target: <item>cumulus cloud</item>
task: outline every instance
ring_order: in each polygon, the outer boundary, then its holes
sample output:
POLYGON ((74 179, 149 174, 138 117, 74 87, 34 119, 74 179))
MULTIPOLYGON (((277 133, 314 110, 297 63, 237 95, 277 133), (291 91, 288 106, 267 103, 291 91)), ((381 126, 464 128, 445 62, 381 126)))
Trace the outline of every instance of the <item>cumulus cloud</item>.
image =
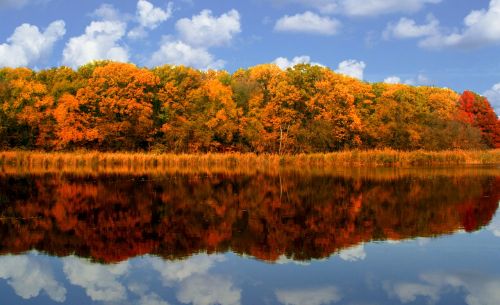
POLYGON ((412 38, 421 38, 418 44, 421 48, 432 49, 454 48, 471 49, 492 45, 500 44, 500 0, 491 0, 488 9, 476 10, 470 12, 464 19, 464 26, 461 30, 450 32, 439 26, 439 21, 432 17, 428 17, 427 24, 418 25, 413 19, 403 18, 396 24, 389 24, 383 36, 390 36, 401 39, 412 38))
POLYGON ((14 33, 8 38, 6 43, 0 44, 0 66, 6 66, 15 67, 32 65, 45 56, 49 55, 55 43, 66 33, 64 20, 53 21, 43 32, 40 32, 39 27, 25 23, 15 29, 14 33))
POLYGON ((173 3, 169 2, 165 10, 159 7, 156 7, 151 3, 145 0, 139 0, 137 4, 136 21, 140 24, 131 30, 127 35, 128 37, 133 39, 138 38, 145 37, 147 34, 146 29, 152 30, 158 27, 162 23, 168 20, 172 15, 173 7, 173 3))
POLYGON ((428 299, 430 303, 438 302, 442 294, 446 293, 449 288, 459 289, 465 292, 465 303, 469 305, 492 305, 500 303, 500 279, 487 276, 482 274, 438 273, 427 273, 420 276, 421 283, 385 283, 384 288, 390 297, 396 298, 405 303, 413 302, 419 297, 423 297, 428 299))
POLYGON ((430 36, 439 34, 439 21, 432 15, 428 15, 426 24, 419 25, 418 26, 414 20, 406 18, 402 18, 396 23, 389 23, 384 32, 383 36, 387 39, 391 37, 402 39, 411 38, 417 38, 430 36))
POLYGON ((390 76, 384 79, 383 83, 394 84, 405 84, 415 86, 421 86, 430 85, 431 81, 426 75, 422 74, 418 74, 416 77, 407 79, 405 80, 401 79, 401 77, 397 76, 390 76))
POLYGON ((282 3, 299 3, 305 6, 314 8, 320 12, 326 14, 331 14, 335 13, 340 14, 344 14, 350 16, 373 16, 394 13, 413 13, 421 10, 428 4, 436 4, 441 2, 441 0, 407 0, 403 1, 399 0, 310 0, 275 0, 275 2, 282 3))
POLYGON ((279 67, 284 70, 293 67, 298 64, 308 64, 322 66, 320 63, 312 62, 311 63, 311 58, 308 56, 305 55, 301 56, 297 56, 290 60, 290 59, 283 57, 279 57, 275 59, 272 63, 276 64, 279 67))
POLYGON ((97 19, 110 21, 114 21, 127 19, 127 17, 119 12, 119 11, 109 4, 102 4, 101 6, 94 11, 91 15, 93 17, 97 19))
POLYGON ((357 261, 364 260, 366 257, 366 253, 363 245, 359 245, 354 247, 353 247, 340 251, 339 256, 342 260, 349 261, 357 261))
POLYGON ((63 303, 66 298, 66 289, 59 283, 55 280, 52 271, 49 266, 46 265, 32 257, 25 255, 19 256, 6 256, 0 257, 0 278, 8 281, 8 283, 14 290, 17 295, 24 299, 30 299, 38 296, 43 290, 53 301, 63 303))
POLYGON ((402 81, 400 77, 396 76, 390 76, 386 78, 385 78, 383 82, 389 84, 397 84, 402 83, 402 81))
POLYGON ((274 30, 280 32, 295 32, 315 34, 326 35, 335 35, 339 31, 341 24, 338 20, 328 17, 323 17, 309 11, 291 16, 286 15, 278 20, 277 21, 274 27, 274 30))
POLYGON ((119 21, 107 21, 94 21, 86 27, 84 34, 80 36, 71 38, 67 43, 63 52, 63 64, 76 68, 93 60, 112 60, 126 62, 129 58, 128 50, 124 46, 120 44, 120 41, 125 34, 126 28, 126 23, 119 21))
POLYGON ((362 61, 352 60, 354 59, 348 59, 350 60, 341 61, 343 62, 339 63, 338 68, 335 72, 342 74, 362 80, 363 80, 364 72, 365 67, 366 69, 366 64, 362 61))
MULTIPOLYGON (((494 108, 497 115, 500 115, 500 83, 498 83, 482 94, 487 97, 492 107, 494 108)), ((499 225, 499 233, 500 231, 500 223, 499 225)), ((500 236, 500 233, 497 235, 500 236)))
POLYGON ((442 0, 407 0, 403 1, 399 0, 344 0, 340 1, 343 12, 348 15, 355 16, 371 16, 392 13, 411 13, 419 11, 427 4, 433 4, 440 3, 442 0))
POLYGON ((121 301, 126 299, 126 288, 117 279, 128 272, 129 266, 128 262, 123 262, 116 265, 104 265, 96 264, 84 259, 72 256, 63 259, 63 270, 71 284, 79 286, 85 289, 87 295, 94 301, 121 301))
POLYGON ((180 36, 182 41, 192 46, 197 46, 205 48, 216 46, 221 46, 229 44, 235 35, 241 32, 240 17, 239 12, 234 9, 226 13, 225 13, 218 17, 213 17, 211 10, 204 10, 190 19, 188 18, 184 18, 177 21, 176 28, 180 36))
POLYGON ((161 46, 152 56, 149 65, 153 66, 157 66, 165 64, 169 64, 191 66, 200 69, 221 69, 225 65, 224 61, 215 59, 215 57, 204 48, 198 47, 194 47, 181 41, 170 41, 166 40, 161 46))
POLYGON ((176 295, 178 300, 183 303, 197 305, 212 305, 216 304, 223 305, 241 305, 241 289, 234 287, 232 282, 228 279, 217 276, 210 276, 206 275, 204 276, 196 276, 190 277, 181 283, 179 290, 176 295))
POLYGON ((336 287, 332 286, 326 286, 326 287, 292 290, 278 290, 274 292, 279 302, 285 305, 301 305, 305 304, 312 305, 324 305, 329 304, 340 301, 342 297, 340 293, 336 287))

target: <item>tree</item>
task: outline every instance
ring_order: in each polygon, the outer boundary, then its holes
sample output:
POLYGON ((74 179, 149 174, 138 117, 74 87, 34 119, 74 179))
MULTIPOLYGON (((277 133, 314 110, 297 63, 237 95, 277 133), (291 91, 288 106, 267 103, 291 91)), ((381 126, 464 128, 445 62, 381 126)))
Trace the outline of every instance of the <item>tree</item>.
POLYGON ((77 91, 76 99, 80 101, 82 109, 89 112, 95 119, 95 125, 99 133, 99 144, 102 149, 127 149, 131 150, 147 148, 152 139, 151 135, 153 130, 153 99, 159 83, 159 78, 147 69, 140 69, 131 64, 117 63, 112 62, 95 68, 85 86, 77 91))
POLYGON ((461 113, 461 120, 472 125, 480 129, 482 138, 484 144, 491 148, 500 148, 500 123, 496 114, 487 99, 470 91, 464 91, 458 102, 461 113))

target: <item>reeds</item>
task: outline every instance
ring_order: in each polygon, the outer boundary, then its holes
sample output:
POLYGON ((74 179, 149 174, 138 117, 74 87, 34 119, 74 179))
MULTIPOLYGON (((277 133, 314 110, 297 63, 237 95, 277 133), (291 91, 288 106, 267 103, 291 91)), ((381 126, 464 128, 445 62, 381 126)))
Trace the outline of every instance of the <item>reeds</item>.
POLYGON ((407 167, 431 167, 477 165, 500 165, 500 150, 470 151, 442 151, 438 152, 422 151, 407 152, 391 150, 382 150, 360 151, 354 150, 322 154, 309 154, 287 155, 224 153, 226 154, 167 154, 145 153, 106 153, 90 151, 70 152, 57 152, 15 151, 0 152, 0 172, 55 173, 61 172, 72 173, 89 173, 144 174, 180 172, 239 172, 250 173, 258 171, 265 172, 272 172, 288 170, 330 171, 334 169, 388 167, 396 168, 407 167))

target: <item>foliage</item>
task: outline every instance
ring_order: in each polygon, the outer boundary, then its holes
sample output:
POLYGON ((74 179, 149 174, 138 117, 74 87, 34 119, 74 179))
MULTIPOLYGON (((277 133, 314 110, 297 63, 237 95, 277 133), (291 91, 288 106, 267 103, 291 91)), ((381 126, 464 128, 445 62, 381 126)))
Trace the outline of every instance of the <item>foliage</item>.
POLYGON ((231 74, 224 71, 201 71, 182 66, 164 66, 148 69, 129 64, 106 61, 96 61, 83 66, 75 71, 65 66, 36 72, 26 68, 0 68, 0 149, 74 150, 83 148, 104 151, 158 151, 180 153, 231 152, 244 152, 288 154, 341 151, 347 149, 365 149, 432 150, 500 148, 500 122, 487 99, 469 91, 460 95, 450 89, 430 87, 416 87, 399 84, 366 83, 334 72, 327 68, 302 64, 283 70, 274 65, 268 64, 239 70, 231 74))

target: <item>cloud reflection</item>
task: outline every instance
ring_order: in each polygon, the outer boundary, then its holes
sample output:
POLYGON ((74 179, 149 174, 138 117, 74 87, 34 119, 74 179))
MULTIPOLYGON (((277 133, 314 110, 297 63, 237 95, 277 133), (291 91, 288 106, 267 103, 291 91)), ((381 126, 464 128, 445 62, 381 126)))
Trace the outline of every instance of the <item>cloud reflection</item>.
POLYGON ((366 258, 366 253, 363 244, 360 244, 360 245, 353 247, 345 249, 339 252, 339 256, 342 260, 347 261, 351 261, 351 262, 363 260, 366 258))
POLYGON ((232 282, 228 279, 218 276, 211 276, 207 275, 201 276, 197 275, 192 277, 191 277, 181 283, 180 288, 177 294, 177 299, 181 302, 186 304, 201 305, 239 305, 241 302, 241 289, 235 288, 232 282))
POLYGON ((64 302, 66 298, 66 290, 64 286, 57 282, 54 278, 51 268, 46 264, 37 256, 24 255, 14 256, 9 255, 0 257, 0 278, 6 279, 8 283, 14 290, 18 296, 24 299, 29 299, 37 297, 44 290, 50 298, 56 302, 64 302))
POLYGON ((152 257, 150 258, 150 262, 153 268, 154 269, 159 272, 166 286, 171 286, 177 282, 180 282, 196 274, 205 274, 214 266, 216 262, 221 262, 225 260, 224 255, 213 255, 199 254, 201 255, 196 255, 183 260, 175 261, 166 261, 160 258, 152 257))
POLYGON ((496 237, 500 237, 500 213, 497 213, 497 214, 493 219, 489 225, 488 228, 496 237))
POLYGON ((336 287, 332 286, 325 286, 327 287, 292 290, 276 290, 275 294, 279 302, 285 305, 324 305, 334 303, 340 301, 342 297, 340 293, 336 287))
POLYGON ((118 301, 125 300, 127 296, 126 289, 119 281, 119 277, 125 275, 128 271, 129 266, 128 262, 124 262, 114 265, 102 265, 91 262, 85 259, 80 258, 73 256, 62 258, 63 262, 63 270, 70 282, 85 289, 87 295, 94 301, 118 301))
POLYGON ((419 297, 427 298, 430 303, 437 303, 444 294, 451 289, 458 291, 465 291, 465 302, 469 305, 495 305, 500 304, 500 278, 495 278, 476 273, 427 273, 420 276, 420 283, 385 283, 384 288, 390 297, 399 299, 403 303, 413 302, 419 297))

